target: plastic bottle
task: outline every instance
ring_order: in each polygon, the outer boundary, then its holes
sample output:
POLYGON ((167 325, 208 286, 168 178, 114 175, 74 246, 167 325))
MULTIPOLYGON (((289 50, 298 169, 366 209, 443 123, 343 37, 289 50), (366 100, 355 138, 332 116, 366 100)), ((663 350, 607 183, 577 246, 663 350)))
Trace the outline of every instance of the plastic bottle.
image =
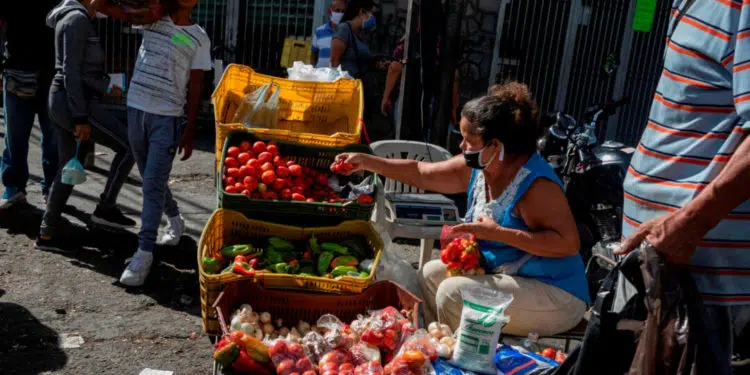
POLYGON ((523 348, 528 351, 532 353, 536 353, 539 352, 538 339, 538 334, 534 332, 530 332, 527 338, 523 340, 522 345, 523 348))

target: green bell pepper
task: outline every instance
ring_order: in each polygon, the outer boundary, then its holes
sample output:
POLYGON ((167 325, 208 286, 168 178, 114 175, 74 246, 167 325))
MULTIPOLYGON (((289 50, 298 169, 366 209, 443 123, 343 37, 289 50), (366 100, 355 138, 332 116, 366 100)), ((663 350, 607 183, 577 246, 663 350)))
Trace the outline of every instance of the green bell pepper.
POLYGON ((287 241, 278 237, 272 237, 267 241, 269 241, 269 245, 279 251, 283 252, 290 251, 294 250, 294 245, 287 241))
POLYGON ((335 243, 334 243, 327 242, 320 245, 323 250, 343 255, 348 255, 348 249, 345 247, 335 243))
POLYGON ((363 271, 361 272, 359 277, 362 278, 368 278, 370 276, 369 272, 365 272, 363 271))
POLYGON ((359 274, 359 272, 356 267, 346 266, 338 266, 332 270, 331 274, 334 278, 337 277, 346 275, 350 272, 353 272, 359 274))
POLYGON ((273 264, 282 263, 284 262, 283 255, 279 252, 276 250, 272 248, 270 248, 266 253, 266 258, 268 262, 268 263, 273 264))
POLYGON ((327 271, 334 256, 331 252, 326 251, 321 254, 318 260, 318 265, 317 270, 319 275, 323 276, 326 275, 327 271))
POLYGON ((231 259, 239 255, 247 255, 253 251, 253 245, 232 245, 222 248, 221 252, 223 256, 227 259, 231 259))
POLYGON ((219 273, 221 269, 221 265, 219 261, 214 258, 210 257, 203 257, 202 260, 202 267, 205 272, 209 274, 217 274, 219 273))

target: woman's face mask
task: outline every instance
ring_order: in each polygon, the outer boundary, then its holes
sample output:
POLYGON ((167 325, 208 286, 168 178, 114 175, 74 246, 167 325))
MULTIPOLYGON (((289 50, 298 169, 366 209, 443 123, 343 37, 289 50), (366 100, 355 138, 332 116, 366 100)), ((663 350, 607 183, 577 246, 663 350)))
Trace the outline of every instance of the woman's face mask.
POLYGON ((332 12, 330 18, 331 22, 336 25, 338 25, 343 17, 344 13, 342 12, 332 12))
MULTIPOLYGON (((463 154, 466 165, 470 168, 479 170, 483 170, 492 163, 495 158, 497 152, 492 155, 487 162, 484 162, 484 153, 488 146, 485 146, 480 149, 471 151, 469 150, 463 151, 463 154)), ((502 161, 504 158, 504 147, 500 144, 500 150, 498 160, 502 161)))
POLYGON ((372 31, 376 29, 376 20, 373 14, 368 12, 369 16, 366 20, 365 20, 362 27, 363 31, 368 32, 372 31))

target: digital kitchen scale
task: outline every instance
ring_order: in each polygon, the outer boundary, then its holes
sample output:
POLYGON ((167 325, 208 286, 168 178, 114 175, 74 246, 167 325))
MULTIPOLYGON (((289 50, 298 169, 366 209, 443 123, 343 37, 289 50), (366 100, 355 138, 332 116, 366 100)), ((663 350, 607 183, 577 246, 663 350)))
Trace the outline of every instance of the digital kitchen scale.
POLYGON ((458 223, 458 209, 452 200, 440 194, 419 194, 397 193, 388 193, 385 195, 386 211, 386 218, 390 221, 396 223, 415 225, 442 225, 447 224, 452 225, 458 223))

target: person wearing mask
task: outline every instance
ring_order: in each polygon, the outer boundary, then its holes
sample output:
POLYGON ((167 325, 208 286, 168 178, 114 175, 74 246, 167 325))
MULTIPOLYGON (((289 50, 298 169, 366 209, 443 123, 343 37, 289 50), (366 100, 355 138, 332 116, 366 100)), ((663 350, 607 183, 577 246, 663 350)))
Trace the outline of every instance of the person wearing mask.
MULTIPOLYGON (((703 371, 712 374, 732 374, 731 359, 734 353, 750 359, 750 188, 750 37, 750 4, 746 1, 681 0, 673 2, 662 74, 657 87, 647 124, 625 178, 622 232, 626 239, 617 253, 621 255, 638 248, 645 240, 670 263, 684 265, 690 271, 703 303, 700 319, 716 340, 705 352, 714 353, 723 360, 721 367, 703 371)), ((635 290, 622 281, 618 286, 618 299, 622 305, 635 290)))
POLYGON ((464 105, 460 124, 463 154, 442 162, 389 159, 358 153, 345 153, 335 158, 353 164, 352 172, 367 170, 421 189, 447 194, 468 193, 468 207, 465 224, 454 226, 453 233, 472 234, 477 237, 484 262, 486 275, 446 277, 447 269, 441 260, 433 260, 424 265, 418 278, 425 303, 425 322, 440 320, 455 330, 459 325, 462 308, 461 291, 472 286, 487 287, 513 295, 514 299, 507 312, 511 320, 502 332, 524 336, 531 332, 546 336, 570 330, 582 320, 589 299, 588 287, 581 258, 578 232, 559 179, 549 165, 536 151, 536 141, 542 130, 536 105, 525 85, 513 82, 497 88, 494 95, 475 99, 464 105))
POLYGON ((343 18, 346 7, 346 0, 333 0, 328 10, 329 22, 317 27, 314 33, 312 43, 311 64, 317 68, 329 67, 331 50, 331 42, 337 27, 343 18))
MULTIPOLYGON (((152 7, 151 19, 143 27, 143 37, 127 97, 129 141, 143 180, 143 206, 138 249, 120 277, 120 282, 127 286, 139 286, 145 283, 153 262, 153 253, 162 216, 166 213, 168 226, 161 240, 162 245, 177 246, 185 229, 185 223, 178 206, 169 189, 168 182, 175 156, 181 152, 183 162, 192 156, 197 114, 199 109, 203 72, 212 69, 210 51, 210 40, 204 29, 193 21, 190 15, 199 0, 162 0, 160 6, 152 7)), ((102 0, 95 3, 96 10, 120 20, 130 19, 121 7, 110 0, 102 0)))
POLYGON ((47 197, 58 166, 58 155, 54 130, 48 115, 47 99, 51 82, 55 71, 54 42, 54 33, 45 24, 45 17, 59 2, 59 0, 41 0, 30 2, 3 0, 0 4, 0 19, 4 24, 6 42, 3 60, 4 64, 3 81, 5 132, 4 148, 0 165, 0 174, 5 188, 0 201, 0 209, 7 209, 18 203, 26 203, 26 189, 29 176, 28 159, 30 136, 36 114, 41 129, 42 169, 41 187, 43 196, 47 197))
POLYGON ((335 68, 341 66, 342 70, 348 72, 353 78, 362 78, 365 74, 371 61, 372 56, 368 44, 362 39, 364 34, 375 30, 376 22, 374 15, 376 8, 373 0, 350 0, 347 6, 341 22, 338 26, 331 42, 331 49, 330 66, 335 68))
POLYGON ((60 165, 52 186, 35 248, 46 250, 69 251, 74 250, 73 244, 57 235, 56 231, 62 212, 74 187, 61 181, 62 169, 67 161, 76 156, 83 164, 84 150, 78 146, 91 141, 107 146, 115 152, 103 194, 91 218, 93 223, 109 228, 118 229, 135 226, 135 221, 123 215, 116 205, 116 199, 134 164, 127 137, 127 127, 104 108, 100 100, 105 95, 118 96, 122 94, 121 88, 116 86, 109 91, 109 76, 104 73, 105 56, 96 29, 92 22, 96 15, 91 0, 64 0, 47 15, 47 25, 55 30, 56 72, 49 94, 49 115, 57 127, 57 137, 60 165))

